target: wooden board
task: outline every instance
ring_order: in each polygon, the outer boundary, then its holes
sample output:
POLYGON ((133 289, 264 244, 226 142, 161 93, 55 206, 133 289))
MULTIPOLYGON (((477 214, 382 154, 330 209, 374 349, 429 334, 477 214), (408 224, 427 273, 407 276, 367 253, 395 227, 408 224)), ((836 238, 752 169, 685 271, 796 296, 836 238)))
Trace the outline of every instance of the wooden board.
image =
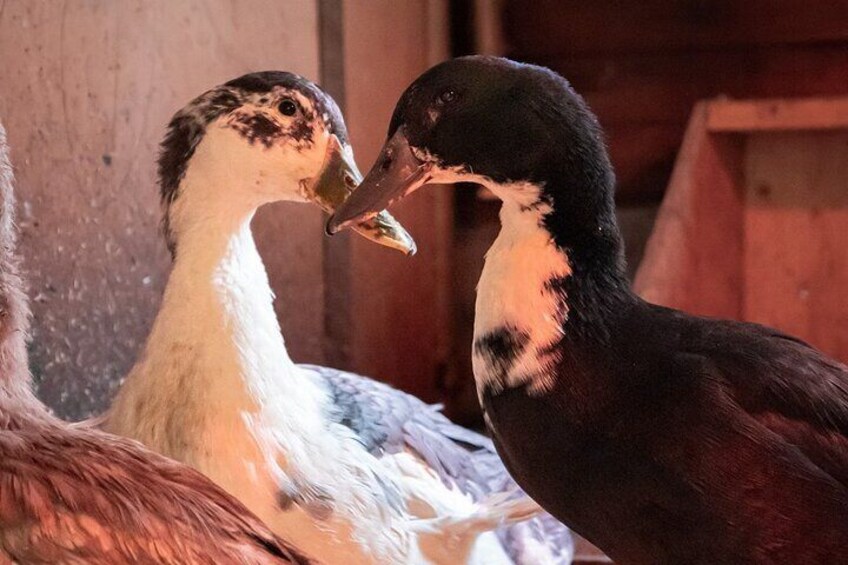
POLYGON ((739 291, 743 284, 743 252, 742 143, 738 139, 713 137, 706 129, 707 104, 701 102, 694 110, 654 229, 647 243, 645 255, 634 282, 635 291, 649 301, 700 314, 728 318, 738 318, 742 313, 742 297, 739 291))
POLYGON ((833 130, 848 129, 848 98, 808 98, 793 100, 782 99, 751 101, 720 100, 710 103, 706 127, 712 132, 744 132, 798 130, 833 130))
MULTIPOLYGON (((452 217, 452 198, 447 189, 428 188, 414 195, 392 210, 418 242, 418 255, 409 258, 351 235, 341 234, 333 238, 350 238, 350 336, 347 368, 384 380, 430 401, 441 400, 451 342, 448 275, 452 217)), ((392 111, 403 90, 422 72, 447 55, 446 1, 442 0, 418 0, 400 3, 389 0, 345 0, 344 5, 344 39, 346 63, 346 114, 357 159, 364 173, 371 166, 381 148, 392 111)))
MULTIPOLYGON (((214 85, 249 71, 283 68, 317 78, 318 50, 315 2, 185 0, 61 2, 0 1, 0 117, 7 129, 18 180, 23 253, 34 300, 34 335, 32 359, 40 394, 63 416, 76 418, 104 408, 137 354, 157 309, 170 262, 158 231, 159 211, 154 165, 157 147, 170 116, 193 97, 214 85)), ((292 352, 299 360, 321 360, 320 334, 323 321, 320 253, 315 246, 323 227, 319 210, 300 206, 290 210, 264 209, 254 226, 269 268, 292 352)))
POLYGON ((720 100, 698 104, 695 110, 634 287, 647 300, 696 313, 763 323, 804 339, 828 354, 844 361, 848 360, 848 296, 844 291, 848 278, 848 189, 848 127, 842 119, 847 99, 815 100, 795 101, 772 100, 731 102, 720 100))
POLYGON ((691 110, 696 101, 721 96, 734 98, 799 97, 848 95, 848 2, 832 0, 816 3, 814 8, 801 0, 736 2, 731 0, 713 0, 706 2, 682 2, 671 0, 589 2, 545 0, 531 3, 509 0, 504 5, 503 27, 507 55, 516 59, 548 66, 566 77, 589 102, 606 131, 619 180, 617 198, 622 205, 658 202, 664 189, 691 110), (663 139, 657 138, 658 128, 662 128, 663 139))
POLYGON ((744 318, 778 328, 806 340, 830 355, 848 361, 848 230, 848 129, 836 132, 803 132, 759 133, 750 136, 747 141, 745 173, 746 179, 744 286, 744 318))
POLYGON ((507 38, 510 43, 528 46, 526 54, 530 56, 561 54, 658 52, 680 51, 703 48, 718 48, 848 41, 848 3, 841 0, 821 0, 813 4, 803 0, 745 0, 678 1, 674 0, 637 0, 609 2, 587 2, 579 0, 541 0, 530 3, 516 1, 507 3, 505 17, 509 25, 507 38))

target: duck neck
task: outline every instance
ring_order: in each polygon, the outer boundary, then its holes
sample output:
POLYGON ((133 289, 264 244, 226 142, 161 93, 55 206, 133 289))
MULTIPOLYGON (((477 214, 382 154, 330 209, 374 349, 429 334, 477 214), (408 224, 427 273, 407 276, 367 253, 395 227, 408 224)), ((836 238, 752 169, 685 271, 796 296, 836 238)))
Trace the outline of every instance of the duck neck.
POLYGON ((610 336, 605 324, 614 318, 614 312, 624 312, 624 306, 635 299, 626 276, 623 243, 616 219, 611 178, 583 179, 584 189, 563 188, 554 181, 546 186, 546 195, 551 204, 540 223, 549 234, 558 252, 567 256, 571 270, 569 276, 558 281, 559 293, 569 312, 564 327, 566 340, 606 340, 610 336))
MULTIPOLYGON (((163 300, 141 358, 132 370, 115 403, 110 416, 113 429, 132 436, 171 456, 191 462, 194 451, 209 448, 201 443, 211 426, 223 427, 230 436, 247 424, 245 416, 262 412, 266 401, 308 403, 302 384, 296 383, 298 372, 287 352, 273 306, 273 294, 250 228, 254 207, 239 209, 221 198, 221 206, 215 206, 214 202, 197 203, 190 217, 184 214, 172 226, 178 236, 174 265, 164 293, 163 300)), ((191 199, 188 189, 180 198, 191 199)), ((187 208, 195 203, 181 202, 187 208)))
POLYGON ((22 412, 42 413, 41 405, 32 392, 26 345, 29 330, 30 310, 20 271, 20 261, 16 251, 17 241, 17 232, 14 222, 15 199, 13 189, 13 174, 6 143, 5 131, 0 124, 0 428, 10 425, 10 412, 22 412), (39 410, 28 410, 38 406, 39 410))
POLYGON ((478 288, 473 355, 474 372, 480 394, 523 386, 533 394, 549 391, 555 384, 555 365, 563 352, 559 345, 587 340, 605 340, 610 336, 600 312, 619 311, 633 299, 626 280, 621 254, 622 246, 611 202, 599 202, 595 213, 574 219, 566 218, 562 203, 557 201, 555 187, 549 183, 543 185, 526 184, 492 189, 504 200, 500 214, 501 231, 487 254, 478 288))

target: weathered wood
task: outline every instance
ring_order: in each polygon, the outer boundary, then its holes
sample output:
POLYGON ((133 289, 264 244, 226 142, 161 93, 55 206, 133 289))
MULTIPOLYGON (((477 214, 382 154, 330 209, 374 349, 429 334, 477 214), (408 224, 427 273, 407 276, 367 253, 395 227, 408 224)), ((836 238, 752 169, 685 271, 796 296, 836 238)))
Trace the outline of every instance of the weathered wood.
POLYGON ((848 3, 833 1, 817 3, 813 9, 801 0, 736 2, 729 0, 702 2, 681 2, 674 0, 650 0, 646 2, 577 2, 569 0, 532 2, 505 1, 503 25, 507 56, 548 66, 564 75, 589 102, 607 133, 613 160, 619 178, 617 200, 626 205, 659 201, 694 102, 723 95, 735 98, 799 97, 848 95, 848 3), (641 139, 655 140, 657 145, 649 148, 641 139), (667 142, 655 137, 661 126, 667 142))
POLYGON ((744 288, 744 318, 779 328, 808 341, 830 355, 848 361, 848 206, 848 127, 843 126, 842 131, 761 133, 751 135, 747 140, 745 175, 746 180, 744 288))
MULTIPOLYGON (((325 237, 321 241, 323 257, 324 297, 324 319, 323 362, 332 367, 346 367, 350 361, 350 338, 352 327, 352 311, 349 298, 351 289, 350 243, 348 238, 339 238, 333 239, 325 237)), ((346 104, 344 37, 344 0, 318 0, 321 86, 334 98, 344 114, 346 104)))
POLYGON ((745 100, 727 100, 711 102, 707 120, 707 128, 713 132, 745 132, 771 130, 808 130, 831 129, 848 129, 848 97, 835 98, 803 99, 792 100, 788 99, 760 100, 753 101, 745 100))
MULTIPOLYGON (((349 238, 350 252, 351 309, 350 362, 347 368, 380 378, 430 401, 438 400, 451 343, 448 302, 450 290, 447 275, 451 241, 452 201, 447 189, 428 189, 416 194, 392 211, 418 241, 419 251, 415 257, 407 258, 392 250, 381 248, 354 235, 341 234, 333 238, 349 238)), ((419 0, 401 3, 388 0, 346 0, 344 7, 347 109, 346 115, 358 161, 364 170, 370 167, 385 139, 386 129, 395 104, 401 93, 418 75, 447 54, 446 4, 445 0, 419 0)))
MULTIPOLYGON (((235 3, 222 0, 173 2, 167 0, 67 2, 8 0, 0 4, 0 117, 7 128, 17 173, 22 233, 21 249, 31 285, 35 318, 32 359, 41 394, 62 416, 77 417, 105 408, 122 376, 133 363, 158 306, 169 262, 158 232, 159 210, 154 157, 166 123, 174 112, 203 90, 248 71, 284 68, 317 79, 318 49, 314 1, 287 2, 257 0, 235 3)), ((314 250, 323 228, 319 210, 298 205, 277 216, 278 208, 263 210, 254 225, 278 296, 278 309, 285 318, 288 343, 297 359, 320 360, 322 317, 321 255, 314 250)))
POLYGON ((743 204, 741 191, 742 175, 742 144, 737 140, 710 136, 706 128, 707 104, 702 102, 695 107, 667 191, 634 283, 635 290, 647 300, 696 313, 727 318, 738 318, 742 313, 742 298, 739 291, 742 285, 743 204))
POLYGON ((509 24, 507 38, 510 44, 526 46, 525 54, 534 57, 553 54, 570 55, 590 53, 623 53, 695 50, 699 49, 835 42, 848 40, 848 3, 840 0, 825 0, 812 3, 802 0, 749 0, 740 2, 736 0, 685 1, 675 0, 638 0, 607 2, 587 2, 579 0, 542 0, 531 3, 517 1, 506 4, 505 19, 509 24))
POLYGON ((741 109, 752 130, 742 131, 739 127, 710 131, 710 118, 715 107, 725 111, 729 102, 722 100, 698 104, 693 115, 636 282, 636 291, 650 301, 701 314, 760 322, 801 337, 836 358, 848 361, 848 295, 844 292, 848 279, 848 190, 848 124, 842 123, 843 100, 798 102, 789 105, 788 117, 782 115, 783 101, 752 101, 732 103, 741 109), (805 108, 815 112, 805 119, 799 113, 805 108), (831 116, 836 123, 828 124, 822 116, 831 116), (766 110, 778 107, 776 117, 766 110), (762 115, 768 129, 755 117, 762 115))
POLYGON ((848 92, 848 49, 846 44, 785 46, 739 50, 666 52, 657 53, 545 58, 536 60, 562 73, 587 100, 605 125, 670 123, 685 124, 694 103, 699 100, 721 96, 742 99, 833 96, 848 92))

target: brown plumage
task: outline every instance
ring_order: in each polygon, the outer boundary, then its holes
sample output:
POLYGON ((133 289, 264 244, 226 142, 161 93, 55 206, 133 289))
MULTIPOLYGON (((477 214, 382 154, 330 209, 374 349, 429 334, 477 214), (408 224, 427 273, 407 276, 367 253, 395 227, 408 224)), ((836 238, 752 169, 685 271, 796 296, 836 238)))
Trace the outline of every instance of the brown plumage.
POLYGON ((25 346, 30 314, 15 250, 17 235, 14 227, 12 173, 7 154, 5 132, 0 124, 0 565, 11 563, 216 563, 262 564, 305 563, 309 561, 279 539, 246 508, 198 472, 140 447, 139 443, 81 426, 70 426, 53 417, 30 391, 30 377, 25 346))

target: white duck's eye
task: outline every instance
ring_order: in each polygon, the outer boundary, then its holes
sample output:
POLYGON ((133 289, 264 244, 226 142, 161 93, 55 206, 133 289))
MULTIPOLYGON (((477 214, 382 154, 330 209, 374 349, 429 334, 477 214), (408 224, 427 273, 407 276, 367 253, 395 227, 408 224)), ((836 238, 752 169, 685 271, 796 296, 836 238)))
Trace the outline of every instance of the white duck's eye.
POLYGON ((286 98, 281 101, 278 106, 280 113, 286 116, 293 116, 297 113, 298 109, 297 104, 293 100, 286 98))

